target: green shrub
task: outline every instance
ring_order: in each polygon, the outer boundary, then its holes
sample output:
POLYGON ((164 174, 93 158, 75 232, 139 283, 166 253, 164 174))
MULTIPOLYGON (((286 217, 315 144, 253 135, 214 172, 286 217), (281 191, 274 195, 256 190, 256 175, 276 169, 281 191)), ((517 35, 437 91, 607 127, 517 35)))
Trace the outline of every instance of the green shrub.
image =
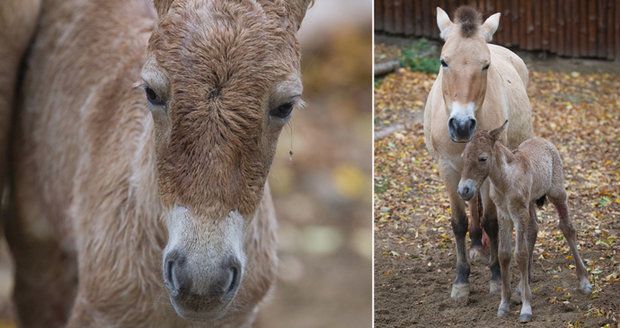
POLYGON ((401 66, 407 68, 412 71, 417 71, 429 73, 437 73, 440 65, 438 57, 436 53, 436 48, 425 39, 420 39, 409 46, 402 49, 401 62, 401 66))

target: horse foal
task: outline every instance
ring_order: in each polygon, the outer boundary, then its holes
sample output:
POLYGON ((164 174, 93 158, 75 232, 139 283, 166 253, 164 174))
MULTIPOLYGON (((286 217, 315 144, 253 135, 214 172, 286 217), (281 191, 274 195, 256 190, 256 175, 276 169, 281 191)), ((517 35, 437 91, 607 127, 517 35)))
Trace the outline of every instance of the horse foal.
POLYGON ((530 280, 531 274, 532 254, 538 230, 536 223, 535 203, 540 204, 547 197, 556 208, 560 219, 559 227, 567 241, 573 256, 580 284, 578 289, 585 294, 591 293, 592 288, 588 280, 588 274, 578 251, 576 241, 576 232, 569 217, 567 205, 567 194, 564 188, 564 177, 560 155, 553 143, 541 138, 531 138, 520 144, 517 150, 513 152, 498 141, 507 124, 507 120, 501 127, 491 131, 480 130, 467 145, 463 153, 464 167, 458 187, 458 193, 465 200, 472 199, 488 175, 491 182, 490 196, 498 208, 499 220, 499 258, 502 282, 501 291, 501 301, 498 311, 498 317, 508 314, 511 293, 509 269, 511 258, 511 241, 513 224, 516 228, 516 256, 521 278, 518 289, 521 295, 522 305, 519 318, 520 322, 528 322, 532 319, 530 280))

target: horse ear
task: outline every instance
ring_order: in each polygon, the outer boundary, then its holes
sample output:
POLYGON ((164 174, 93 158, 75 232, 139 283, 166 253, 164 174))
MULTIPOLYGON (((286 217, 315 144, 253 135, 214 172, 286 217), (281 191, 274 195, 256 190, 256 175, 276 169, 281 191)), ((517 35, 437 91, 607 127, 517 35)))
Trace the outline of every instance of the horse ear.
POLYGON ((508 119, 507 121, 506 119, 502 126, 491 131, 489 133, 492 139, 496 141, 498 140, 505 129, 508 123, 508 119))
POLYGON ((311 7, 315 0, 290 0, 286 2, 289 10, 289 18, 296 28, 299 29, 309 7, 311 7))
POLYGON ((153 0, 154 5, 158 15, 160 18, 164 16, 169 10, 174 0, 153 0))
POLYGON ((453 29, 454 24, 453 23, 450 19, 448 15, 444 10, 437 6, 436 10, 436 14, 437 24, 440 31, 440 37, 445 41, 453 29))
POLYGON ((258 0, 257 2, 267 11, 276 16, 291 23, 297 31, 298 30, 302 22, 309 7, 311 7, 315 0, 258 0))
POLYGON ((500 16, 501 18, 501 13, 496 13, 492 15, 481 25, 481 30, 487 42, 491 42, 493 35, 497 30, 499 26, 500 16))

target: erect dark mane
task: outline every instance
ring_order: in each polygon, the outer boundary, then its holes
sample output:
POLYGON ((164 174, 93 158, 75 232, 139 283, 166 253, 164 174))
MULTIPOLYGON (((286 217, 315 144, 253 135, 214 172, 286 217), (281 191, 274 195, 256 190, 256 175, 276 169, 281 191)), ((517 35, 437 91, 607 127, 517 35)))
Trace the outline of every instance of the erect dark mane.
POLYGON ((470 6, 460 6, 456 11, 454 15, 457 24, 460 24, 460 28, 462 36, 466 38, 473 36, 477 32, 478 28, 482 23, 482 16, 477 10, 470 6))

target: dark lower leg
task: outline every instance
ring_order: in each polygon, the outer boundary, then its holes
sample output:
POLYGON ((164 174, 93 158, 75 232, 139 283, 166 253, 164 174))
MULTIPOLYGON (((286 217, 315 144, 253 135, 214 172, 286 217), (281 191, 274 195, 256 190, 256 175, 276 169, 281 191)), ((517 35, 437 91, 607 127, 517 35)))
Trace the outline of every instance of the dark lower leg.
POLYGON ((499 283, 501 277, 499 260, 498 255, 498 250, 499 246, 498 239, 498 224, 497 217, 483 217, 483 226, 485 231, 489 237, 490 245, 490 259, 489 268, 491 272, 491 279, 492 283, 499 283))
POLYGON ((469 282, 470 267, 466 255, 465 241, 465 237, 467 230, 467 226, 468 224, 466 215, 461 215, 452 218, 452 228, 455 238, 456 244, 457 266, 457 274, 453 284, 468 284, 469 282))

